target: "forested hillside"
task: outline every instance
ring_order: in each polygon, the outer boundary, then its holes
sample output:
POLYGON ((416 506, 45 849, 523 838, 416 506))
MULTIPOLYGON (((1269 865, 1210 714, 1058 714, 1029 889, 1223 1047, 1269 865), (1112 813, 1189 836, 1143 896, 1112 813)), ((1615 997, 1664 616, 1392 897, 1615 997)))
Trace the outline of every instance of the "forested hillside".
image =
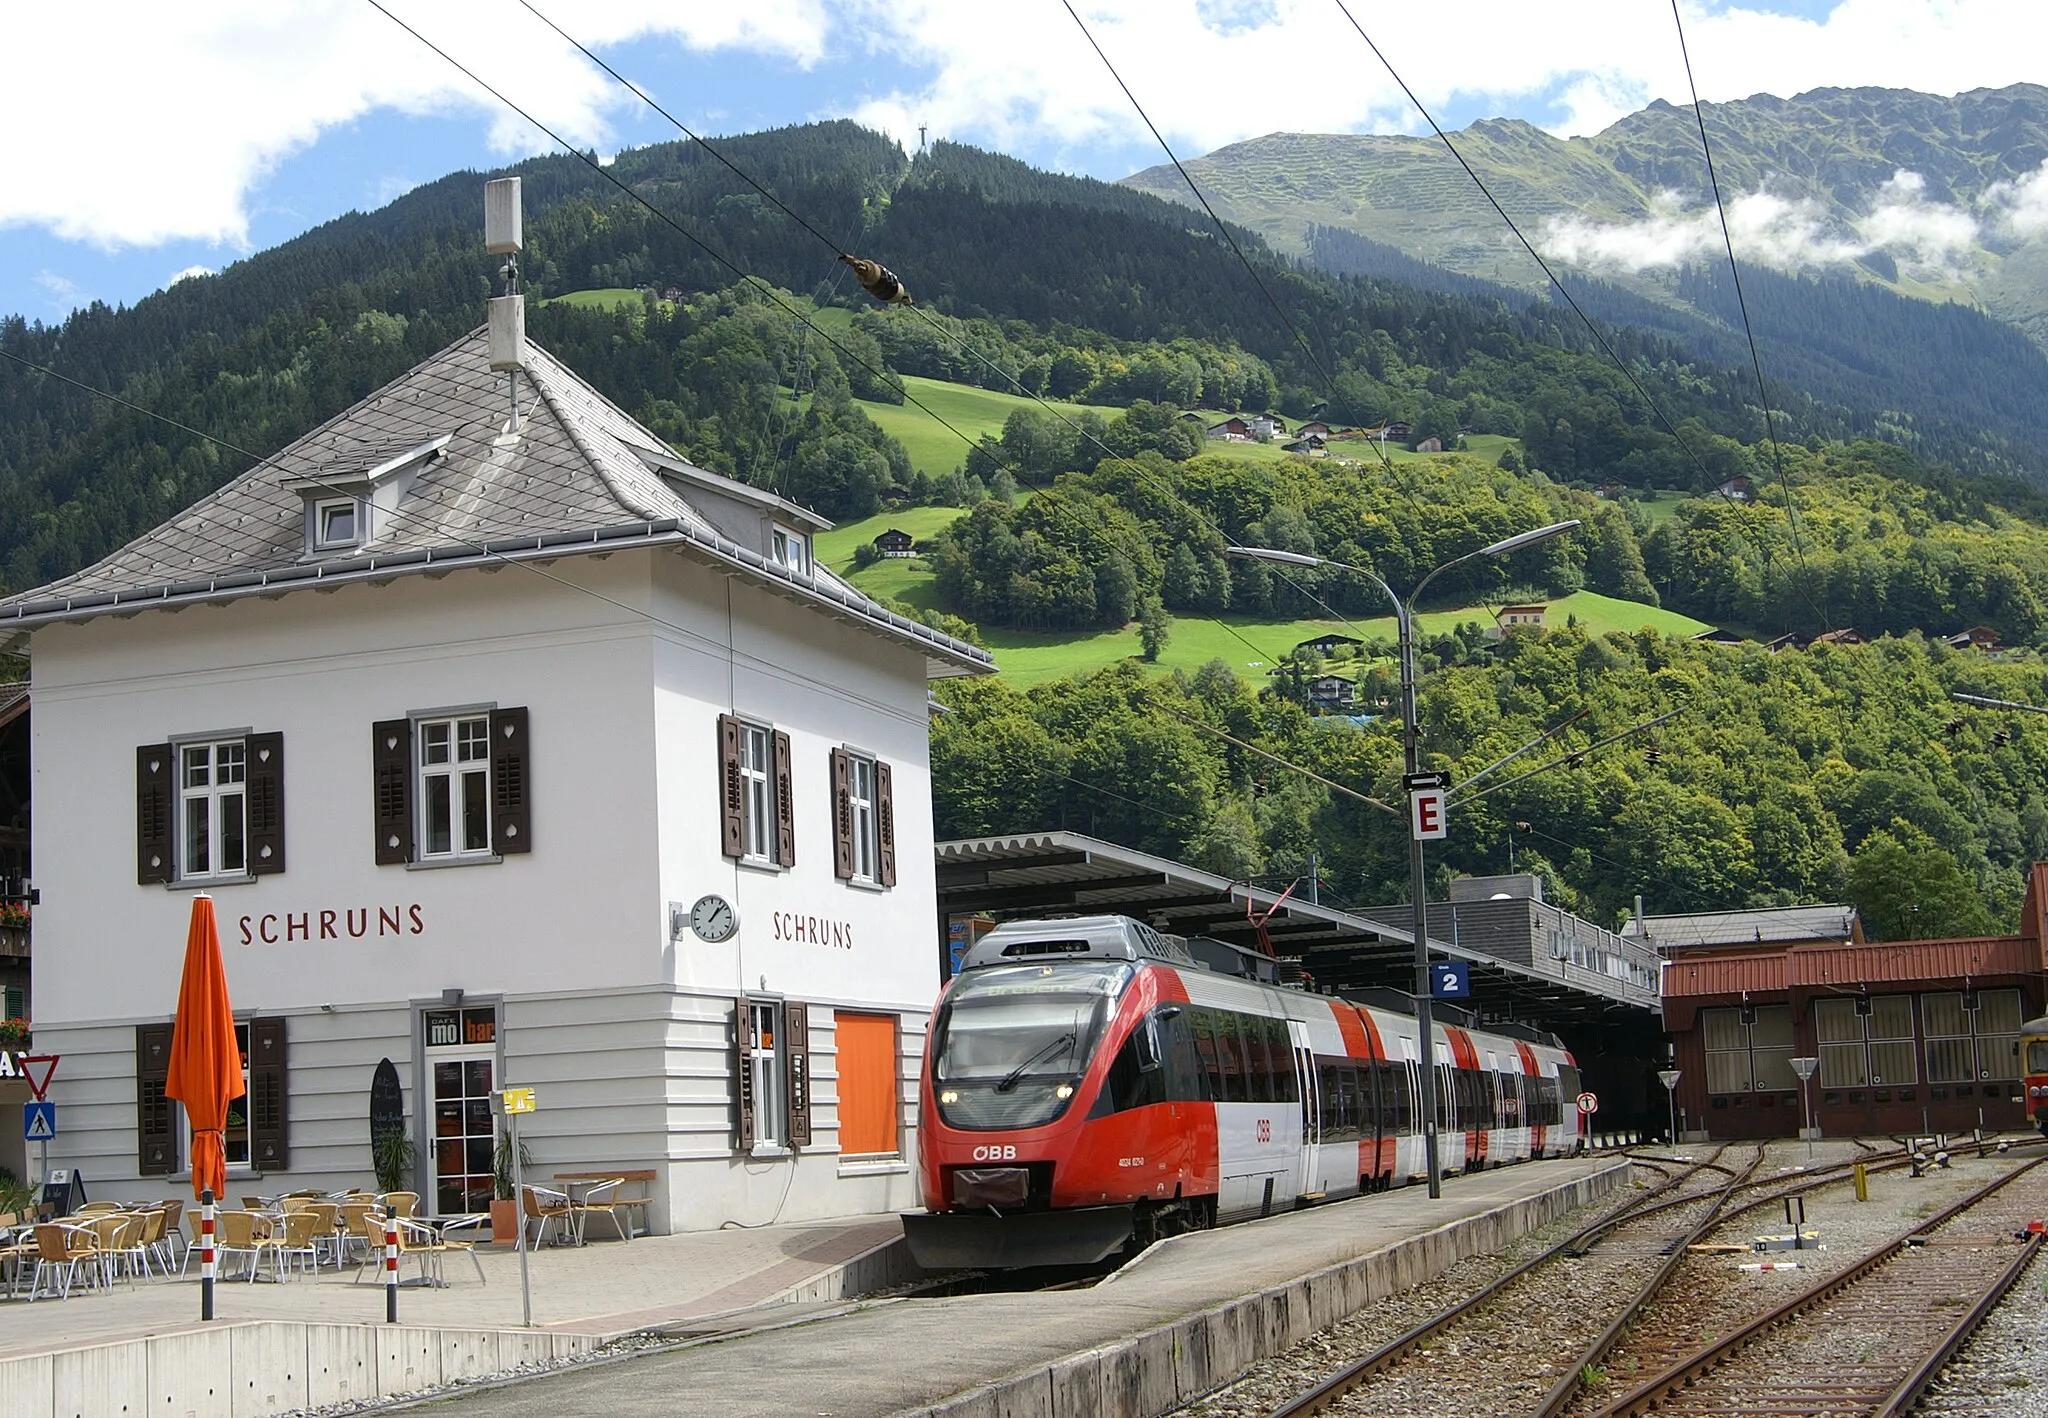
MULTIPOLYGON (((1495 655, 1474 654, 1468 641, 1446 636, 1427 647, 1423 701, 1427 766, 1451 768, 1455 782, 1581 710, 1589 712, 1557 741, 1560 755, 1676 708, 1684 713, 1652 734, 1452 808, 1450 839, 1432 854, 1438 895, 1450 874, 1506 871, 1511 832, 1517 869, 1542 873, 1554 901, 1611 925, 1640 891, 1651 912, 1852 899, 1874 937, 1896 939, 2014 929, 2026 863, 2048 856, 2048 725, 2036 717, 1959 710, 1946 699, 1954 688, 2008 698, 2038 697, 2046 687, 2038 660, 2003 665, 1911 638, 1785 654, 1568 629, 1510 639, 1495 655)), ((1400 744, 1394 723, 1311 718, 1286 699, 1261 698, 1225 665, 1158 681, 1133 665, 1018 693, 999 681, 949 685, 939 692, 956 712, 933 723, 938 830, 945 837, 1060 825, 1199 863, 1223 874, 1289 879, 1318 852, 1330 899, 1370 905, 1406 899, 1406 818, 1388 815, 1242 751, 1175 716, 1187 716, 1387 801, 1399 801, 1400 744)))
MULTIPOLYGON (((1549 308, 1292 271, 1251 247, 1276 297, 1317 353, 1312 362, 1229 249, 1172 205, 1103 184, 1036 173, 1007 159, 943 143, 911 164, 891 141, 837 122, 728 140, 725 151, 817 225, 889 260, 933 313, 998 322, 997 363, 1022 374, 1055 347, 1101 352, 1134 342, 1200 341, 1262 360, 1281 409, 1353 421, 1449 415, 1478 432, 1519 433, 1530 415, 1588 430, 1597 458, 1631 460, 1625 477, 1666 486, 1706 486, 1719 470, 1694 463, 1572 321, 1549 308)), ((475 324, 493 271, 479 250, 480 186, 476 174, 456 174, 375 212, 348 216, 209 278, 184 281, 128 310, 88 309, 59 327, 0 324, 6 348, 265 454, 475 324)), ((237 470, 233 456, 10 366, 0 370, 0 566, 17 589, 75 568, 189 503, 237 470)), ((730 286, 732 273, 567 156, 527 161, 528 281, 534 295, 641 283, 705 293, 730 286)), ((773 283, 806 295, 854 299, 832 254, 698 149, 676 143, 620 154, 611 171, 713 247, 773 283)), ((675 369, 674 355, 697 321, 660 323, 615 347, 620 316, 562 310, 536 320, 536 333, 629 410, 666 402, 664 429, 697 450, 724 449, 740 476, 775 480, 740 430, 763 426, 752 406, 731 406, 675 369)), ((1716 367, 1667 337, 1620 329, 1613 340, 1672 417, 1746 444, 1761 428, 1742 372, 1716 367)), ((1841 437, 1858 430, 1858 415, 1782 383, 1774 398, 1799 436, 1841 437)), ((953 372, 1001 387, 1002 376, 970 359, 953 372)), ((894 344, 907 368, 923 357, 904 334, 894 344)), ((807 359, 820 343, 795 331, 807 359)))
MULTIPOLYGON (((1224 243, 1169 203, 943 143, 913 162, 879 136, 834 123, 731 140, 725 150, 814 222, 897 269, 921 302, 914 311, 873 307, 822 246, 693 147, 622 153, 611 171, 780 294, 765 296, 571 158, 525 163, 531 334, 687 456, 845 519, 916 509, 923 553, 890 573, 919 594, 908 610, 965 635, 1118 636, 1135 619, 1148 655, 1193 621, 1341 624, 1385 614, 1378 592, 1349 572, 1274 570, 1224 553, 1236 541, 1370 565, 1397 585, 1505 533, 1572 516, 1583 532, 1441 580, 1428 608, 1460 615, 1484 598, 1601 592, 1621 608, 1663 606, 1760 635, 1855 626, 1879 645, 1776 656, 1565 625, 1490 650, 1476 623, 1431 639, 1426 745, 1465 772, 1583 707, 1566 747, 1683 705, 1650 763, 1641 743, 1529 781, 1461 815, 1443 869, 1499 869, 1512 822, 1562 898, 1604 915, 1639 890, 1656 909, 1854 893, 1893 934, 1909 928, 1898 883, 1910 882, 1926 929, 1972 927, 2009 914, 2021 862, 2048 851, 2048 734, 2026 722, 2006 744, 1975 720, 1947 737, 1945 691, 1964 686, 2028 699, 2047 691, 2036 650, 2048 635, 2048 497, 2018 480, 1959 472, 1924 455, 1942 437, 1986 465, 2027 411, 2000 387, 1958 413, 1918 387, 1897 349, 1920 326, 1840 321, 1841 365, 1865 341, 1858 383, 1816 363, 1820 393, 1780 373, 1782 461, 1762 446, 1750 375, 1723 345, 1690 346, 1685 322, 1615 326, 1612 342, 1679 427, 1674 437, 1573 319, 1540 300, 1387 260, 1351 278, 1296 269, 1242 237, 1312 359, 1224 243), (1356 442, 1319 461, 1205 443, 1190 407, 1367 424, 1399 419, 1454 451, 1381 459, 1356 442), (928 379, 1063 400, 1058 414, 1028 404, 922 467, 896 438, 928 379), (1923 637, 1988 625, 2016 647, 2006 659, 1958 658, 1923 637), (1746 477, 1754 502, 1714 494, 1746 477), (1853 437, 1874 423, 1912 442, 1853 437), (621 287, 623 298, 549 300, 621 287), (1893 398, 1875 417, 1863 388, 1893 398)), ((1352 662, 1366 717, 1310 720, 1291 693, 1314 663, 1297 657, 1273 683, 1243 662, 1170 677, 1137 660, 1021 691, 999 681, 944 688, 954 712, 933 728, 942 834, 1070 825, 1232 872, 1287 873, 1316 847, 1341 895, 1363 902, 1401 895, 1398 826, 1158 712, 1161 701, 1369 792, 1389 793, 1398 745, 1379 713, 1391 686, 1381 644, 1352 662)), ((494 263, 481 254, 479 176, 461 174, 123 310, 89 309, 59 327, 0 325, 4 347, 262 455, 478 324, 494 263)), ((0 365, 0 565, 16 590, 89 562, 242 471, 239 455, 10 365, 0 365)), ((1829 319, 1828 292, 1767 288, 1791 319, 1829 319)), ((1612 292, 1618 322, 1641 299, 1612 292)))

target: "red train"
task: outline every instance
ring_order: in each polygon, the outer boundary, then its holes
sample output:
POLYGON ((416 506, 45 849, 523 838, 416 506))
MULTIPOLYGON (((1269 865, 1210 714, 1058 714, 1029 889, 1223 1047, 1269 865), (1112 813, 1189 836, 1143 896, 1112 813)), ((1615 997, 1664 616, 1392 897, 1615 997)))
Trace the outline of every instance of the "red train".
MULTIPOLYGON (((1091 1263, 1155 1237, 1423 1180, 1426 1176, 1418 1100, 1420 1055, 1413 1015, 1277 984, 1268 959, 1218 942, 1169 936, 1124 916, 1006 923, 977 942, 934 1010, 927 1042, 921 1101, 921 1196, 928 1210, 903 1217, 912 1256, 927 1269, 1091 1263)), ((1447 1174, 1582 1148, 1578 1069, 1552 1035, 1483 1032, 1439 1023, 1434 1032, 1440 1163, 1447 1174)))

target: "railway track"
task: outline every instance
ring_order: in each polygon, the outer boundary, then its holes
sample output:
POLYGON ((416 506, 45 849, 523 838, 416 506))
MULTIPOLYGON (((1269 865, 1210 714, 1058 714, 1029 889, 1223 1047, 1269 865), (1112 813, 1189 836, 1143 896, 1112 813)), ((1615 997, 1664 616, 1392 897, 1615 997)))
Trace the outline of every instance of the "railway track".
POLYGON ((2026 1230, 2048 1210, 2048 1159, 2036 1159, 2012 1170, 1877 1248, 1862 1260, 1706 1346, 1685 1354, 1598 1411, 1605 1418, 1627 1418, 1652 1412, 1694 1418, 1775 1414, 1870 1416, 1906 1413, 1951 1356, 2018 1279, 2040 1250, 2040 1235, 2026 1230))
POLYGON ((1534 1413, 1539 1418, 1556 1418, 1571 1408, 1584 1381, 1679 1270, 1689 1244, 1730 1220, 1831 1182, 1845 1181, 1858 1162, 1873 1173, 1912 1165, 1906 1148, 1872 1151, 1852 1159, 1760 1181, 1754 1175, 1766 1154, 1761 1147, 1743 1166, 1724 1163, 1725 1147, 1705 1159, 1645 1158, 1646 1164, 1683 1168, 1625 1206, 1519 1265, 1475 1294, 1430 1317, 1271 1412, 1271 1418, 1304 1418, 1317 1413, 1354 1411, 1352 1396, 1368 1386, 1376 1396, 1355 1411, 1437 1415, 1450 1412, 1534 1413), (1414 1382, 1389 1384, 1403 1364, 1441 1347, 1462 1346, 1457 1336, 1463 1326, 1495 1337, 1475 1344, 1474 1363, 1445 1378, 1459 1392, 1434 1401, 1414 1382), (1525 1359, 1544 1357, 1504 1386, 1489 1408, 1475 1406, 1472 1386, 1495 1354, 1493 1342, 1525 1359), (1609 1255, 1592 1273, 1550 1284, 1551 1295, 1539 1300, 1534 1278, 1559 1261, 1585 1259, 1604 1245, 1609 1255), (1554 1326, 1549 1345, 1531 1345, 1518 1324, 1485 1323, 1488 1313, 1554 1326), (1710 1173, 1727 1179, 1709 1189, 1686 1189, 1710 1173), (1526 1297, 1516 1290, 1525 1280, 1531 1283, 1526 1297))
MULTIPOLYGON (((1502 1334, 1539 1318, 1581 1328, 1584 1315, 1611 1308, 1616 1285, 1654 1284, 1693 1233, 1710 1222, 1761 1165, 1766 1153, 1761 1146, 1725 1179, 1688 1192, 1687 1186, 1718 1171, 1725 1148, 1704 1162, 1692 1163, 1632 1202, 1511 1269, 1469 1297, 1427 1319, 1273 1411, 1272 1418, 1305 1418, 1312 1414, 1347 1411, 1356 1399, 1369 1396, 1372 1412, 1424 1414, 1471 1410, 1475 1400, 1470 1386, 1479 1370, 1440 1360, 1468 1351, 1486 1353, 1505 1341, 1526 1349, 1529 1335, 1520 1332, 1510 1341, 1502 1334), (1604 1243, 1610 1243, 1602 1263, 1560 1268, 1558 1261, 1583 1260, 1604 1243), (1434 1398, 1429 1391, 1438 1379, 1459 1390, 1456 1404, 1434 1398), (1668 1214, 1680 1207, 1700 1208, 1699 1215, 1674 1231, 1668 1214)), ((1526 1406, 1532 1389, 1554 1374, 1534 1377, 1525 1369, 1489 1401, 1501 1412, 1526 1406)))

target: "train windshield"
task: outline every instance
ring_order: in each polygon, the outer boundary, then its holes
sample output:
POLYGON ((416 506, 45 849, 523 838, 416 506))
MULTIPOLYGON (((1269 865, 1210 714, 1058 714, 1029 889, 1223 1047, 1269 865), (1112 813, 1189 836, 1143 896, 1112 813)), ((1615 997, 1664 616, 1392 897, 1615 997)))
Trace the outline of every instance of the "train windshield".
POLYGON ((2048 1074, 2048 1039, 2036 1039, 2028 1042, 2027 1046, 2028 1054, 2026 1071, 2030 1074, 2048 1074))
POLYGON ((1117 1000, 1133 976, 1132 966, 1122 963, 1074 962, 988 967, 964 976, 946 1003, 938 1021, 933 1070, 942 1115, 955 1127, 994 1128, 1037 1126, 1063 1113, 1072 1088, 1095 1049, 1117 1000))

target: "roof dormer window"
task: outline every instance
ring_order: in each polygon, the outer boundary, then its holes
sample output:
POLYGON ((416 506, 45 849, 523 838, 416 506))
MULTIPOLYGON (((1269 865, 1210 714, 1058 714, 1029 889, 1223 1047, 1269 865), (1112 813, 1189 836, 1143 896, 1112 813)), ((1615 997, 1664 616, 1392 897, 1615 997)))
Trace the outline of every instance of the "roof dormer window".
POLYGON ((772 548, 773 559, 798 575, 809 576, 812 572, 811 547, 809 535, 779 526, 773 529, 772 548))
POLYGON ((361 500, 351 497, 318 499, 312 503, 309 532, 310 551, 325 552, 355 547, 363 544, 366 520, 361 500))

